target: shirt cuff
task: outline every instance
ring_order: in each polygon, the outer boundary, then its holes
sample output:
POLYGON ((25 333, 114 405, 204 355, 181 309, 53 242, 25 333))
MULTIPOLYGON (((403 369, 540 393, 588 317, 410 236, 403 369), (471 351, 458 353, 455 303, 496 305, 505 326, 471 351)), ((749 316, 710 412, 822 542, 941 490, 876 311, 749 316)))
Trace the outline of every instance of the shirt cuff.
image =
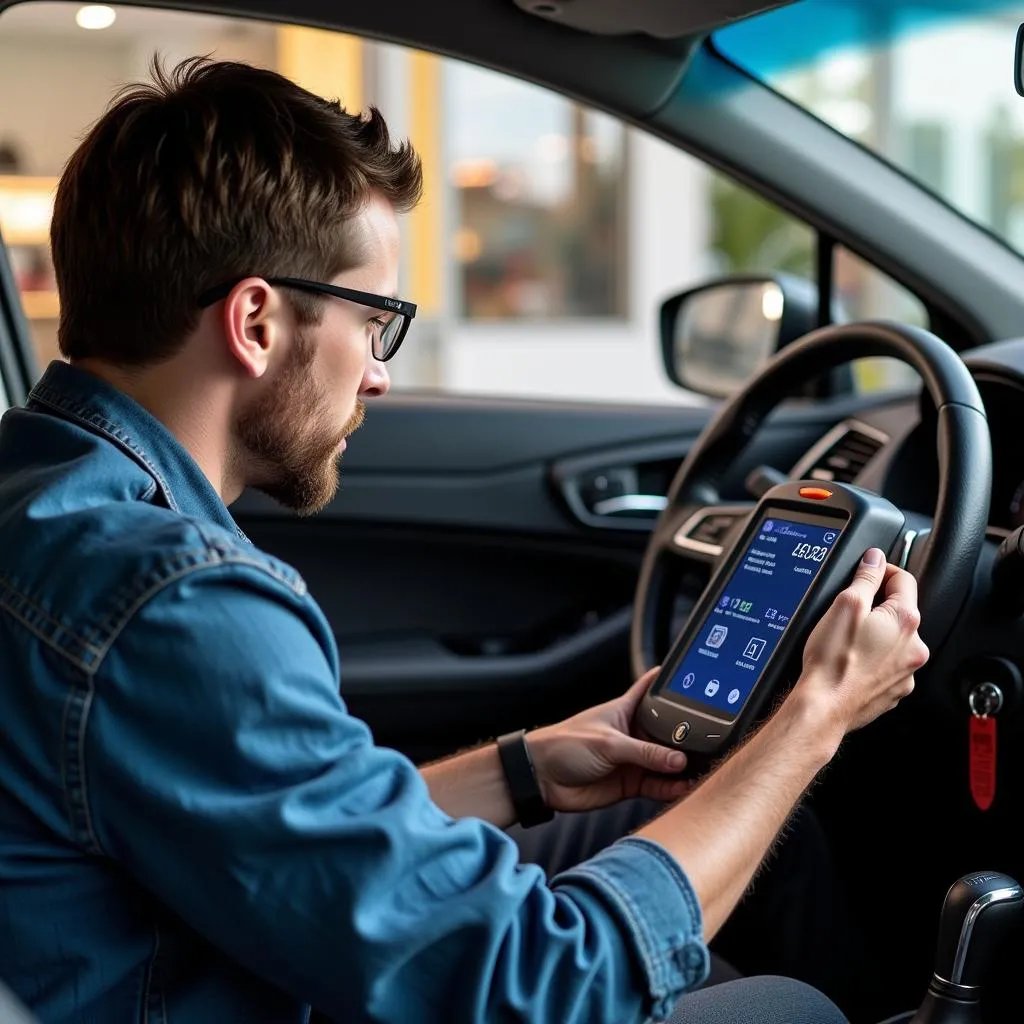
POLYGON ((667 1019, 681 996, 704 981, 709 972, 709 955, 702 933, 702 917, 699 903, 691 883, 677 862, 658 844, 640 837, 628 837, 618 841, 585 862, 551 879, 551 885, 583 884, 596 891, 617 916, 644 972, 651 1001, 650 1014, 655 1021, 667 1019))

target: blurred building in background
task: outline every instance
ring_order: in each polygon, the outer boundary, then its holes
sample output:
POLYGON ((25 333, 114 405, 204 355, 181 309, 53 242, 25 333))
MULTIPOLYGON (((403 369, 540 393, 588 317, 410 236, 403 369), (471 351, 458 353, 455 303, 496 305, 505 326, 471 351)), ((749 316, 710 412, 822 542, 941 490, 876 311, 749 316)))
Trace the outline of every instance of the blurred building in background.
MULTIPOLYGON (((677 150, 548 90, 468 64, 332 32, 153 9, 27 2, 0 14, 0 228, 8 244, 42 364, 55 357, 58 307, 46 243, 53 186, 71 150, 120 85, 144 78, 154 53, 169 63, 198 53, 272 67, 321 95, 340 98, 350 110, 377 104, 399 136, 409 136, 425 161, 426 200, 405 219, 401 293, 421 306, 414 330, 392 368, 395 386, 482 394, 631 402, 699 400, 669 385, 661 368, 656 326, 660 299, 715 274, 749 270, 782 270, 814 277, 813 230, 677 150)), ((935 54, 911 50, 833 59, 777 83, 853 136, 907 153, 911 171, 944 194, 949 186, 968 210, 1019 243, 1024 239, 1024 107, 1010 107, 1003 66, 999 65, 1000 104, 980 123, 968 97, 937 95, 920 73, 935 54), (964 139, 983 155, 964 157, 964 139)), ((921 322, 924 312, 914 298, 842 249, 836 276, 849 317, 886 315, 921 322)), ((883 387, 902 379, 882 366, 860 374, 863 387, 883 387)), ((978 68, 978 89, 987 89, 984 68, 978 68)))

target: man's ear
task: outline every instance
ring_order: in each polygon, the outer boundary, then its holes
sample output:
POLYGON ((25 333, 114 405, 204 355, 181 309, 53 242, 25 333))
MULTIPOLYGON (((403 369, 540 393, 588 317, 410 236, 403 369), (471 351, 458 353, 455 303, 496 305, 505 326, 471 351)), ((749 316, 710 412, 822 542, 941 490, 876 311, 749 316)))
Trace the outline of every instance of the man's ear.
POLYGON ((229 353, 250 377, 258 378, 264 375, 277 348, 281 345, 286 333, 288 309, 276 291, 261 278, 251 277, 238 283, 223 301, 222 324, 229 353))

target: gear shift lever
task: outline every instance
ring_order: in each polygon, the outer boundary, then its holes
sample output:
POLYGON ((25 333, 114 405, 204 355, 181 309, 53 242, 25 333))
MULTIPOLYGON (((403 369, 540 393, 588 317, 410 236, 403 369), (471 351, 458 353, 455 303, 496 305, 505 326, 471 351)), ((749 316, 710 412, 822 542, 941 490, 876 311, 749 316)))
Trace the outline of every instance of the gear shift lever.
POLYGON ((948 891, 941 913, 934 973, 924 1000, 910 1024, 979 1024, 981 987, 996 950, 1007 933, 1021 918, 1024 907, 1024 889, 1010 876, 993 872, 982 872, 962 877, 948 891))

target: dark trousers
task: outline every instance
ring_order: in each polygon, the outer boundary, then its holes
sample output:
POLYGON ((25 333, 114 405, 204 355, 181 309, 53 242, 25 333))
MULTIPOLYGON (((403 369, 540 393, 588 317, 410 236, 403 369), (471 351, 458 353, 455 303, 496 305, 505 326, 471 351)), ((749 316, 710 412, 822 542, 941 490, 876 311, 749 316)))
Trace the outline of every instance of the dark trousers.
MULTIPOLYGON (((793 816, 783 836, 741 903, 712 943, 712 974, 701 991, 681 1001, 672 1023, 726 1021, 738 1024, 838 1024, 846 1018, 817 988, 841 1002, 858 980, 850 976, 851 955, 849 917, 840 899, 827 844, 814 814, 802 808, 793 816), (749 975, 742 983, 732 980, 749 975)), ((633 832, 662 809, 660 804, 635 799, 594 813, 557 815, 550 823, 527 830, 514 826, 509 832, 519 845, 523 860, 543 867, 549 877, 588 858, 621 836, 633 832)))

